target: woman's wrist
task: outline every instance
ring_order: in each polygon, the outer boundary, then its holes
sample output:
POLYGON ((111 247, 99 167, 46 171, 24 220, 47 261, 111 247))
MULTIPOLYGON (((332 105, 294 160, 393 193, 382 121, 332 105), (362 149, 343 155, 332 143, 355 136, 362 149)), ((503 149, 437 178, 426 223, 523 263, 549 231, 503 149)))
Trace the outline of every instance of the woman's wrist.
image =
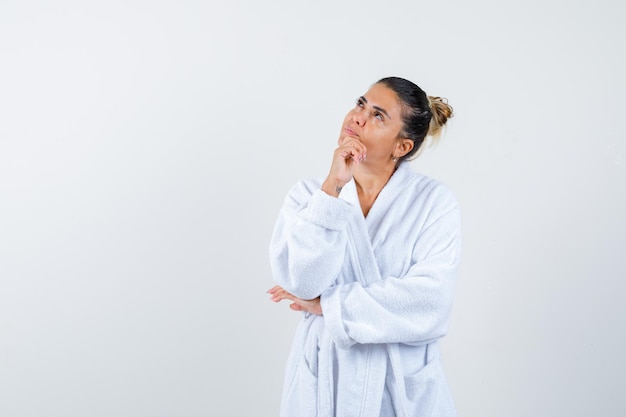
POLYGON ((342 189, 345 184, 340 184, 339 182, 333 181, 326 179, 322 185, 321 189, 326 193, 331 196, 336 197, 338 197, 342 189))

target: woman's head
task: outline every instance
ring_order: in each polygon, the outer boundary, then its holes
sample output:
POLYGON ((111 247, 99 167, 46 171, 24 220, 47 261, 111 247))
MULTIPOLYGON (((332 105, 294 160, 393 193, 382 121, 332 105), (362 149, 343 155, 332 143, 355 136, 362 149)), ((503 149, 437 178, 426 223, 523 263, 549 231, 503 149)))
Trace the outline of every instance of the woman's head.
POLYGON ((439 97, 427 96, 425 92, 415 84, 405 79, 397 77, 387 77, 378 81, 375 85, 382 85, 393 91, 397 96, 401 104, 402 110, 402 114, 403 126, 400 132, 400 137, 410 139, 414 145, 410 151, 398 159, 401 161, 406 160, 417 154, 420 150, 426 137, 429 136, 435 141, 439 136, 443 127, 449 118, 453 116, 453 111, 452 106, 448 105, 447 100, 439 97))

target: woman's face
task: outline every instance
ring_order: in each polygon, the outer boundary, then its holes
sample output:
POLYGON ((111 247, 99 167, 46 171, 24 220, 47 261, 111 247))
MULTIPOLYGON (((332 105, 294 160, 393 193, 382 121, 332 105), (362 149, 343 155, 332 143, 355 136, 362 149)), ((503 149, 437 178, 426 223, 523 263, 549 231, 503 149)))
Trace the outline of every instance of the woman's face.
POLYGON ((402 106, 395 92, 382 84, 375 84, 365 94, 358 99, 354 108, 348 112, 344 120, 339 140, 339 144, 351 137, 356 138, 367 147, 367 163, 383 162, 388 163, 393 156, 400 156, 407 152, 401 152, 399 147, 401 143, 398 139, 403 126, 402 115, 402 106))

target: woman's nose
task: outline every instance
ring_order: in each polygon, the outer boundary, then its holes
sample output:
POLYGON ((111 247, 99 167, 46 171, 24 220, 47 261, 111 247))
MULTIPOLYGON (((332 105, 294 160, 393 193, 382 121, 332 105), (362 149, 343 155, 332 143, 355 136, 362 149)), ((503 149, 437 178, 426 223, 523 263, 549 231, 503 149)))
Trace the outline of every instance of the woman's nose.
POLYGON ((354 123, 361 127, 365 124, 365 117, 362 111, 354 111, 352 115, 352 119, 354 123))

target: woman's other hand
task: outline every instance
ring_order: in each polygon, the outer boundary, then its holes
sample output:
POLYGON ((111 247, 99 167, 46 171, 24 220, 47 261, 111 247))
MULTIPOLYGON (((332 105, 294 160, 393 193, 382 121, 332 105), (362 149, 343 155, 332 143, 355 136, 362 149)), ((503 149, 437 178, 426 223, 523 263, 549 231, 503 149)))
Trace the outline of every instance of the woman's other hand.
POLYGON ((330 171, 322 186, 322 190, 328 194, 337 197, 344 185, 352 179, 353 175, 354 166, 359 163, 365 160, 367 150, 364 144, 354 137, 350 136, 345 136, 341 138, 339 146, 334 153, 330 171))
POLYGON ((295 311, 307 311, 313 314, 319 315, 323 315, 320 300, 320 296, 311 300, 304 300, 299 298, 288 292, 279 286, 276 286, 267 291, 271 296, 271 301, 278 302, 285 300, 291 300, 290 308, 295 311))

